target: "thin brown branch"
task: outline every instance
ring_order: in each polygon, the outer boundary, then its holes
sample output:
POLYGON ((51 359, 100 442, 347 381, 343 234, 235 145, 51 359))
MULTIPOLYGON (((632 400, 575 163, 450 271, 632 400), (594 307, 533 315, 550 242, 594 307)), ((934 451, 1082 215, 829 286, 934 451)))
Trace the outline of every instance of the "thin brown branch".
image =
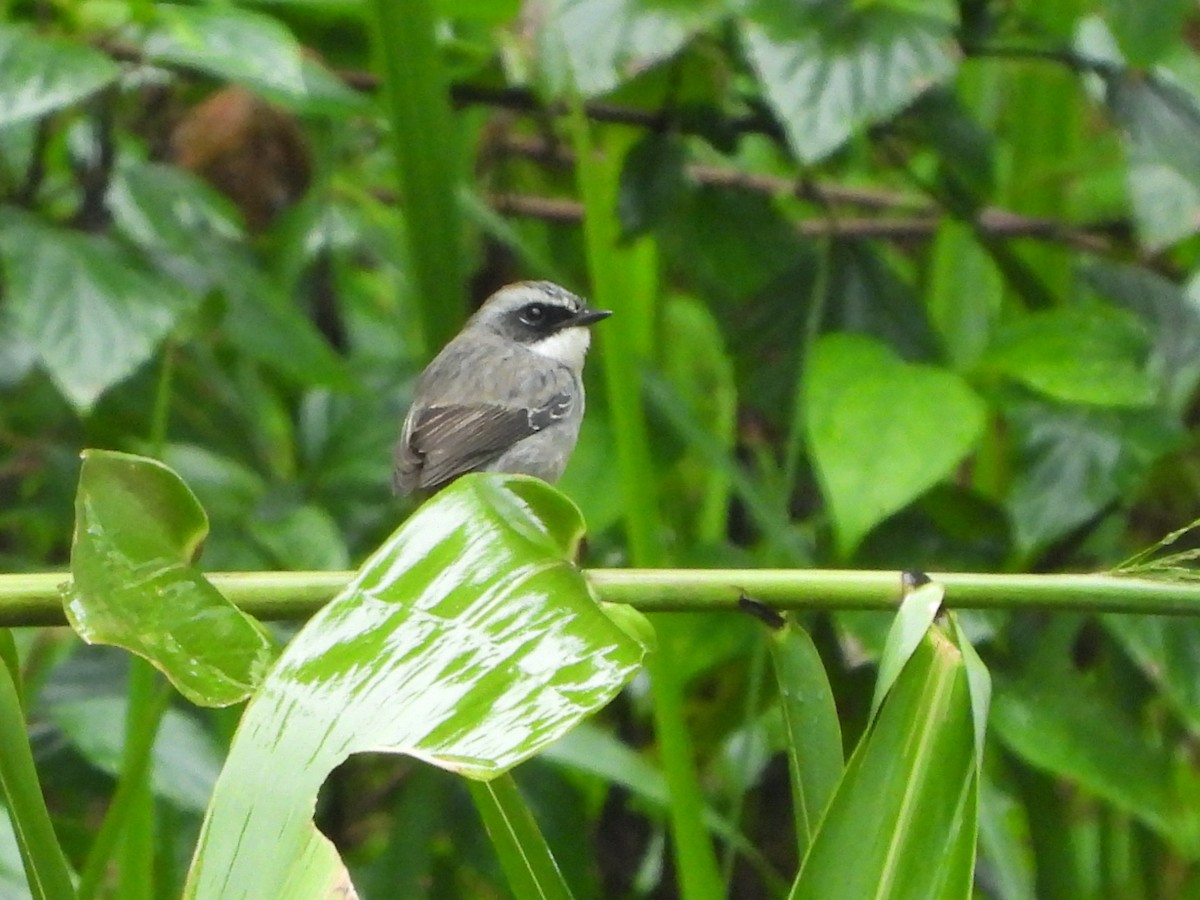
MULTIPOLYGON (((933 236, 945 217, 930 213, 914 216, 884 218, 861 217, 813 218, 796 222, 797 233, 806 238, 832 237, 891 240, 904 242, 926 240, 933 236)), ((1107 237, 1086 230, 1067 227, 1055 220, 1024 216, 998 209, 985 209, 977 218, 976 225, 983 233, 999 237, 1025 237, 1064 243, 1077 248, 1098 253, 1110 252, 1112 248, 1107 237)), ((583 206, 574 200, 497 192, 489 197, 490 203, 499 213, 565 224, 574 224, 582 220, 583 206)))

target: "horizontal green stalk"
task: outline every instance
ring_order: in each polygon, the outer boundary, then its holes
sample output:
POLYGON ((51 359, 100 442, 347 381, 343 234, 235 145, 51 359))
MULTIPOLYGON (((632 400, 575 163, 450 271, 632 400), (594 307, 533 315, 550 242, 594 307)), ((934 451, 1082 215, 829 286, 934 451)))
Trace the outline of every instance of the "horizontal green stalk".
MULTIPOLYGON (((779 609, 855 609, 895 611, 901 598, 901 572, 895 571, 780 569, 593 569, 585 573, 600 600, 627 604, 646 611, 733 611, 743 595, 779 609)), ((1169 615, 1200 615, 1200 582, 1181 582, 1099 574, 1016 575, 1015 574, 957 573, 927 573, 946 587, 946 607, 958 609, 1026 609, 1169 615)), ((308 617, 346 585, 353 572, 315 572, 209 573, 211 582, 236 605, 262 620, 281 620, 308 617)), ((61 596, 69 581, 67 573, 0 574, 0 626, 64 625, 61 596)))

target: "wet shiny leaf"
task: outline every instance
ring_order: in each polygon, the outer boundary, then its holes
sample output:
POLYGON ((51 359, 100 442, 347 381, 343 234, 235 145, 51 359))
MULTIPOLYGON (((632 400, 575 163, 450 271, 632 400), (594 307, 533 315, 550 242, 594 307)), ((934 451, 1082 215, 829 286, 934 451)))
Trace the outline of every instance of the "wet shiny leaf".
POLYGON ((76 526, 71 555, 72 587, 64 605, 69 622, 86 642, 119 645, 157 665, 186 697, 196 704, 222 706, 238 702, 252 692, 274 655, 273 643, 257 622, 234 607, 192 566, 208 529, 207 518, 190 490, 168 467, 152 459, 108 451, 85 450, 76 501, 76 526))
POLYGON ((215 792, 189 880, 188 897, 313 897, 337 875, 336 854, 311 823, 316 793, 330 770, 352 753, 371 750, 404 753, 478 780, 493 778, 552 742, 585 716, 609 701, 639 666, 645 649, 615 625, 592 599, 582 573, 571 563, 584 529, 577 509, 561 494, 536 479, 477 475, 461 479, 418 510, 364 565, 348 587, 304 627, 283 654, 247 708, 215 792))

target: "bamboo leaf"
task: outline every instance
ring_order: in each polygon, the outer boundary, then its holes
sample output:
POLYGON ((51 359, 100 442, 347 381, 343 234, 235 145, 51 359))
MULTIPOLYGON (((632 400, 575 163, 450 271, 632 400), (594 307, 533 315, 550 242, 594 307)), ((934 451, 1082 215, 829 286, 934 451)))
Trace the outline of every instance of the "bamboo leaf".
POLYGON ((918 897, 967 897, 970 881, 963 883, 966 854, 974 850, 973 794, 976 782, 976 758, 969 689, 960 651, 938 630, 933 628, 921 642, 897 678, 872 726, 851 758, 790 895, 790 900, 903 900, 918 897), (949 857, 955 865, 941 865, 949 857))
POLYGON ((787 739, 787 749, 791 779, 799 856, 802 860, 817 832, 818 824, 843 773, 842 736, 833 694, 820 657, 808 633, 797 625, 789 623, 771 635, 770 648, 776 674, 787 739))

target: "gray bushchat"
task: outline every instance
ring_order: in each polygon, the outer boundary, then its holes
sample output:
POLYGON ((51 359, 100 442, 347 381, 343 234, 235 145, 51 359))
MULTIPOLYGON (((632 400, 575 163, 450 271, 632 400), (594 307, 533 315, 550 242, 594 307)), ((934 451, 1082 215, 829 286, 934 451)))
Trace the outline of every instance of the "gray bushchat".
POLYGON ((419 376, 395 453, 394 486, 399 494, 435 491, 466 472, 483 471, 533 475, 551 483, 560 477, 576 444, 584 410, 583 365, 590 342, 589 326, 611 314, 608 310, 591 309, 582 298, 548 281, 529 281, 506 286, 490 296, 419 376))

